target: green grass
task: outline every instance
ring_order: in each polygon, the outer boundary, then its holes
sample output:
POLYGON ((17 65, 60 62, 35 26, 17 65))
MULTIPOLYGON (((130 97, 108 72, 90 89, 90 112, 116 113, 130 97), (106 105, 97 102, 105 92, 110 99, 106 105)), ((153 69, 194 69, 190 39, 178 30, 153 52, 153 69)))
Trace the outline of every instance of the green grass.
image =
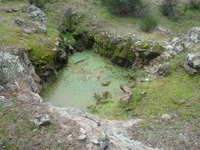
POLYGON ((122 106, 119 102, 119 98, 112 99, 107 104, 96 106, 96 109, 92 110, 100 114, 100 116, 107 118, 122 119, 127 119, 132 117, 135 118, 140 118, 149 119, 155 116, 160 116, 164 114, 176 113, 182 120, 188 120, 198 118, 200 113, 200 92, 199 94, 200 76, 190 76, 180 69, 178 72, 174 72, 173 74, 166 78, 157 79, 153 79, 148 81, 143 84, 139 84, 133 91, 133 97, 128 105, 124 104, 122 106), (140 95, 140 91, 145 91, 148 93, 144 96, 140 95), (188 104, 183 104, 179 101, 183 100, 183 99, 188 101, 188 104), (109 114, 108 116, 105 114, 109 114))

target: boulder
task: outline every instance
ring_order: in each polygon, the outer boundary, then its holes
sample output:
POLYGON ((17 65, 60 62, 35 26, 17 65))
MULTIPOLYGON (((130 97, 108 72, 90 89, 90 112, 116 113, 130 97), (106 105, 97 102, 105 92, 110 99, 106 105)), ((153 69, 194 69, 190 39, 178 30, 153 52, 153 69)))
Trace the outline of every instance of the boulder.
POLYGON ((167 114, 163 114, 161 117, 161 120, 165 122, 169 122, 167 121, 171 120, 171 116, 167 114))
POLYGON ((46 126, 50 125, 51 124, 50 117, 48 114, 44 114, 46 115, 41 115, 37 116, 34 118, 34 122, 37 127, 46 126))
POLYGON ((191 53, 193 54, 189 53, 191 54, 187 54, 185 64, 184 62, 184 67, 185 71, 192 75, 196 73, 200 70, 200 53, 191 53))
POLYGON ((81 127, 80 130, 80 131, 82 134, 86 134, 86 130, 85 129, 81 127))
POLYGON ((101 82, 101 85, 104 86, 108 86, 111 82, 111 80, 105 80, 101 82))
POLYGON ((104 102, 111 97, 110 93, 108 91, 104 90, 103 90, 99 93, 94 93, 94 96, 96 100, 97 106, 100 102, 101 104, 104 100, 104 102))
POLYGON ((196 69, 200 69, 200 53, 195 53, 197 54, 188 54, 187 56, 187 60, 185 60, 189 62, 187 63, 192 67, 196 69))
POLYGON ((171 74, 170 67, 172 66, 168 63, 170 62, 165 63, 161 64, 157 71, 157 74, 161 76, 167 76, 171 74))
POLYGON ((29 17, 33 18, 31 19, 36 19, 40 21, 45 24, 46 23, 48 19, 43 11, 39 8, 35 6, 31 5, 27 5, 26 8, 27 13, 28 11, 29 17))
POLYGON ((198 72, 198 70, 193 68, 186 63, 185 62, 184 67, 185 71, 191 75, 192 75, 198 72))
POLYGON ((13 104, 17 102, 11 98, 7 96, 0 96, 0 106, 4 106, 5 107, 13 105, 13 104))
POLYGON ((4 87, 0 85, 0 94, 5 91, 5 88, 4 87))
POLYGON ((6 13, 11 13, 18 12, 20 10, 16 8, 6 8, 4 9, 0 9, 1 10, 5 12, 6 13))
POLYGON ((128 104, 133 95, 133 92, 130 86, 126 85, 120 85, 120 89, 123 90, 124 94, 120 99, 120 103, 126 102, 124 103, 128 104))
POLYGON ((87 138, 88 137, 84 134, 82 134, 79 136, 79 140, 86 140, 87 138))
POLYGON ((99 149, 101 150, 105 150, 105 149, 109 144, 110 140, 106 134, 105 133, 103 134, 101 139, 99 139, 100 147, 99 149))
POLYGON ((15 18, 15 22, 17 25, 17 26, 21 27, 21 28, 24 32, 28 34, 35 33, 45 33, 46 35, 46 25, 44 24, 42 24, 38 22, 34 22, 35 24, 30 23, 20 18, 15 18))
POLYGON ((188 34, 191 41, 195 43, 196 43, 200 42, 200 27, 195 27, 191 29, 186 33, 188 34))

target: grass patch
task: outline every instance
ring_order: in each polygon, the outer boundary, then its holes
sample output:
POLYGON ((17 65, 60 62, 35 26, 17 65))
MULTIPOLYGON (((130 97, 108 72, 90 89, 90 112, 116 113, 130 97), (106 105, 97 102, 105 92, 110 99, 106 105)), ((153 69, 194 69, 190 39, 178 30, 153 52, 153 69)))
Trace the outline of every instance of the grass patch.
POLYGON ((160 116, 163 114, 177 113, 181 120, 189 120, 194 118, 198 118, 200 113, 200 103, 199 99, 200 95, 199 93, 200 77, 198 76, 190 76, 180 69, 178 72, 174 72, 170 77, 158 79, 153 79, 148 81, 143 84, 139 84, 133 91, 133 97, 129 104, 119 104, 119 98, 111 99, 107 104, 103 105, 96 106, 96 112, 100 114, 100 116, 108 118, 122 119, 135 118, 140 118, 149 119, 155 116, 160 116), (147 94, 143 97, 140 93, 140 91, 146 91, 147 94), (180 103, 183 99, 189 102, 186 104, 180 103))

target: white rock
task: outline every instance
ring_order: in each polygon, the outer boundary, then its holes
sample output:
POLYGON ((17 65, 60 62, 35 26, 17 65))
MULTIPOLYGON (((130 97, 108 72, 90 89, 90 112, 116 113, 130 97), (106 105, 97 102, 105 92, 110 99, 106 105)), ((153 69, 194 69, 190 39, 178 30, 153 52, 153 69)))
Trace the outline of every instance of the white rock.
POLYGON ((79 140, 84 140, 88 137, 84 134, 81 134, 79 137, 79 140))
POLYGON ((91 140, 91 141, 93 144, 98 145, 100 143, 96 140, 91 140))
POLYGON ((86 130, 85 129, 81 127, 80 130, 81 134, 86 134, 86 130))
POLYGON ((165 121, 169 121, 171 118, 171 116, 167 114, 163 114, 161 117, 161 120, 165 121))
POLYGON ((69 141, 73 141, 72 134, 71 134, 67 136, 67 140, 69 141))
POLYGON ((36 116, 34 120, 35 125, 38 126, 43 126, 50 125, 51 121, 50 120, 50 116, 47 114, 46 114, 43 116, 39 115, 41 116, 36 116))

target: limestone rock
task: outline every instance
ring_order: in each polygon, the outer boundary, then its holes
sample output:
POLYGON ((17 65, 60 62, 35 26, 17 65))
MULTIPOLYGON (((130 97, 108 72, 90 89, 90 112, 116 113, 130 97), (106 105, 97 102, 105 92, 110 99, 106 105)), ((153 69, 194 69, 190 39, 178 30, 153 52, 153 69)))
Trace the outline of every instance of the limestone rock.
POLYGON ((87 136, 85 134, 82 134, 79 136, 79 140, 83 140, 87 139, 87 136))
POLYGON ((195 43, 200 42, 200 27, 195 27, 191 29, 186 33, 189 35, 191 41, 193 41, 195 43))
POLYGON ((157 71, 157 74, 161 76, 167 76, 171 74, 170 68, 171 66, 169 63, 169 62, 165 63, 164 63, 160 65, 157 71))
POLYGON ((29 17, 33 18, 31 19, 36 19, 42 22, 42 23, 46 23, 48 19, 43 11, 39 8, 35 6, 31 5, 27 5, 26 8, 27 13, 28 11, 29 17))
POLYGON ((6 13, 11 13, 18 12, 20 10, 16 8, 6 8, 4 9, 0 9, 1 10, 5 12, 6 13))
MULTIPOLYGON (((99 150, 100 148, 100 142, 102 146, 101 148, 103 148, 107 150, 159 150, 156 148, 152 148, 148 147, 137 141, 132 140, 128 135, 128 130, 126 129, 142 120, 136 120, 120 121, 103 119, 99 118, 99 117, 80 110, 81 109, 75 108, 65 108, 53 107, 55 108, 51 109, 54 113, 59 112, 57 113, 62 114, 62 119, 65 118, 71 119, 75 121, 82 127, 87 130, 87 140, 90 141, 94 140, 98 141, 98 144, 91 143, 92 145, 92 149, 95 150, 99 150), (104 146, 109 145, 106 147, 104 146)), ((63 129, 67 129, 67 124, 66 127, 64 124, 63 129)))
POLYGON ((86 130, 85 129, 81 127, 80 130, 80 131, 82 134, 86 134, 86 130))
POLYGON ((187 104, 188 102, 188 101, 183 99, 183 100, 180 101, 181 104, 187 104))
POLYGON ((30 23, 20 18, 15 18, 15 23, 20 27, 21 27, 24 32, 28 34, 35 33, 46 33, 46 25, 44 24, 38 23, 40 22, 35 22, 35 24, 30 23))
POLYGON ((167 122, 170 120, 171 120, 171 116, 167 114, 164 114, 161 116, 161 120, 167 122))
POLYGON ((191 53, 193 54, 189 54, 186 56, 186 60, 184 64, 184 68, 186 71, 187 72, 192 75, 193 74, 197 73, 200 69, 200 53, 191 53))
POLYGON ((46 126, 50 125, 51 123, 50 118, 51 117, 47 114, 43 115, 37 116, 34 118, 34 122, 37 127, 46 126))
POLYGON ((188 62, 188 64, 192 67, 196 69, 200 69, 200 53, 195 53, 197 54, 188 54, 187 58, 188 62))
POLYGON ((106 81, 102 81, 101 84, 103 86, 108 86, 111 82, 111 80, 104 80, 106 81))
POLYGON ((99 93, 94 93, 94 96, 96 100, 97 106, 100 102, 101 104, 103 100, 104 101, 110 98, 111 97, 109 92, 105 90, 103 90, 99 93))
POLYGON ((170 34, 168 35, 172 34, 171 30, 167 28, 161 27, 163 26, 157 26, 157 27, 154 32, 158 34, 170 34))
POLYGON ((27 54, 23 50, 15 48, 5 47, 4 46, 0 48, 0 63, 2 67, 0 69, 0 84, 2 85, 10 83, 13 84, 17 85, 19 87, 29 90, 33 92, 39 92, 41 88, 39 81, 39 76, 35 82, 34 77, 37 76, 35 72, 34 68, 28 58, 27 54))
POLYGON ((96 145, 100 144, 99 143, 98 140, 91 140, 92 143, 96 145))
POLYGON ((100 150, 104 150, 109 144, 110 140, 107 134, 105 134, 105 133, 102 129, 102 133, 100 134, 102 134, 102 138, 100 139, 99 140, 100 146, 100 150))
POLYGON ((185 71, 191 75, 192 75, 198 72, 198 70, 193 68, 186 63, 185 62, 184 67, 185 71))
POLYGON ((4 107, 9 106, 10 106, 14 104, 15 103, 17 102, 11 98, 3 96, 0 96, 0 106, 6 106, 4 107))
POLYGON ((120 98, 120 103, 125 102, 127 104, 128 104, 133 95, 133 91, 132 91, 131 87, 130 87, 127 85, 120 85, 120 89, 124 91, 124 95, 120 98))
POLYGON ((0 93, 4 92, 5 90, 5 88, 4 87, 0 85, 0 93))

